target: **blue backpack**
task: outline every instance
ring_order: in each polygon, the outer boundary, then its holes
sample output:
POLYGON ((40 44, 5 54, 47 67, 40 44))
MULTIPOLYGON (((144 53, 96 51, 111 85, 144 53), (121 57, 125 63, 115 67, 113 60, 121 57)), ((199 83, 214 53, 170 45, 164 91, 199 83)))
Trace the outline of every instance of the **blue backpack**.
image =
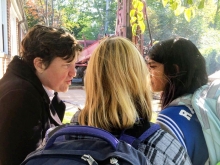
POLYGON ((70 125, 64 125, 58 130, 54 131, 53 135, 49 138, 44 147, 33 152, 28 155, 21 165, 72 165, 96 165, 100 164, 105 165, 111 164, 118 165, 151 165, 150 161, 147 158, 143 153, 137 150, 138 144, 140 143, 155 132, 160 128, 158 124, 154 124, 138 138, 133 137, 123 133, 118 140, 115 136, 108 132, 102 129, 97 128, 88 126, 70 125))
POLYGON ((216 80, 211 83, 212 84, 205 85, 200 88, 194 93, 191 101, 192 105, 201 124, 203 132, 206 142, 208 148, 210 163, 210 165, 215 165, 219 162, 220 164, 220 111, 220 80, 216 80))

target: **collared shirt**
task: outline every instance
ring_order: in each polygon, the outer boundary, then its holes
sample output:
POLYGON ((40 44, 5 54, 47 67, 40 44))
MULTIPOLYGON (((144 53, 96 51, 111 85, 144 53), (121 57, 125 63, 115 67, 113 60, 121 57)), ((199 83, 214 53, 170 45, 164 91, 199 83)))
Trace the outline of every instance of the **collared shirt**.
POLYGON ((53 99, 54 95, 54 90, 50 90, 48 89, 43 85, 42 85, 45 90, 47 94, 51 101, 53 99))

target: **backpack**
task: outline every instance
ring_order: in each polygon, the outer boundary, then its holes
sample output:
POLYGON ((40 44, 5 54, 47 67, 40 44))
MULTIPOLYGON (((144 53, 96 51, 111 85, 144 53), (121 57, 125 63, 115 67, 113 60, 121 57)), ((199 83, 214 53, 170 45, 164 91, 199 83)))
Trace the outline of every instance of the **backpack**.
POLYGON ((201 124, 203 132, 206 142, 208 148, 210 163, 211 165, 215 165, 219 162, 220 162, 220 114, 220 80, 216 80, 211 83, 207 85, 205 85, 200 88, 193 94, 192 101, 192 105, 201 124))
POLYGON ((147 158, 144 154, 136 149, 140 143, 155 132, 160 128, 158 124, 153 124, 150 128, 143 133, 139 138, 137 138, 124 134, 123 132, 119 139, 118 139, 113 135, 105 130, 89 126, 71 125, 63 125, 56 128, 56 130, 48 140, 43 148, 37 150, 29 154, 26 158, 21 165, 64 165, 68 165, 72 164, 77 165, 96 165, 101 164, 105 165, 109 164, 122 165, 151 165, 150 161, 147 158))

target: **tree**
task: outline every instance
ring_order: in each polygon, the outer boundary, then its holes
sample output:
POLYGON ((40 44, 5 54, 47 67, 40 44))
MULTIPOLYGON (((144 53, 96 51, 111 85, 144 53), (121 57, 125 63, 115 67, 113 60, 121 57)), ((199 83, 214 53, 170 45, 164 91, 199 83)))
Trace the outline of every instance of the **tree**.
POLYGON ((33 1, 29 0, 26 3, 25 8, 24 6, 24 10, 25 12, 28 25, 29 28, 34 26, 35 24, 43 22, 42 16, 41 18, 38 14, 39 10, 38 12, 36 4, 33 1))
MULTIPOLYGON (((179 16, 180 14, 184 14, 185 19, 189 22, 194 18, 197 11, 197 10, 202 9, 206 6, 208 6, 208 3, 211 1, 209 0, 176 0, 162 0, 162 3, 165 8, 166 6, 173 11, 176 16, 179 16)), ((219 13, 219 10, 220 4, 219 0, 216 2, 216 6, 218 6, 218 8, 216 10, 216 17, 219 13)))
POLYGON ((62 25, 62 21, 60 16, 59 5, 61 0, 27 0, 26 3, 25 8, 25 12, 29 28, 35 25, 36 24, 41 24, 49 26, 59 27, 62 25))
MULTIPOLYGON (((201 52, 204 56, 206 60, 208 74, 211 74, 220 68, 218 67, 220 62, 220 52, 219 48, 220 38, 220 34, 219 27, 216 27, 216 23, 219 19, 216 20, 216 15, 217 7, 216 2, 211 0, 207 0, 203 9, 202 10, 198 10, 193 19, 189 23, 185 18, 184 13, 177 16, 174 15, 172 10, 168 7, 164 8, 162 3, 158 1, 152 0, 148 0, 148 5, 147 7, 152 35, 155 40, 163 40, 177 36, 181 36, 189 39, 199 48, 201 52)), ((145 43, 147 46, 149 42, 149 37, 146 32, 146 39, 148 39, 145 43)))
POLYGON ((217 7, 216 11, 214 24, 214 28, 216 28, 220 30, 220 0, 218 0, 217 3, 217 7))

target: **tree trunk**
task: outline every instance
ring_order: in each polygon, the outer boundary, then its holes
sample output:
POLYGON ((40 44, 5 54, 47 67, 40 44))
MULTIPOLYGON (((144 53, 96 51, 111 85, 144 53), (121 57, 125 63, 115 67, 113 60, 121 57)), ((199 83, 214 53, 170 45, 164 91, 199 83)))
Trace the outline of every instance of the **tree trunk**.
POLYGON ((45 0, 45 8, 46 6, 45 15, 46 17, 45 20, 46 18, 45 22, 46 26, 49 26, 48 17, 48 0, 45 0))
POLYGON ((214 21, 214 28, 217 28, 218 16, 218 15, 220 11, 220 0, 218 0, 217 3, 217 8, 214 21))
POLYGON ((52 7, 51 11, 52 9, 51 20, 51 25, 54 26, 54 2, 55 1, 51 0, 51 9, 52 7))

